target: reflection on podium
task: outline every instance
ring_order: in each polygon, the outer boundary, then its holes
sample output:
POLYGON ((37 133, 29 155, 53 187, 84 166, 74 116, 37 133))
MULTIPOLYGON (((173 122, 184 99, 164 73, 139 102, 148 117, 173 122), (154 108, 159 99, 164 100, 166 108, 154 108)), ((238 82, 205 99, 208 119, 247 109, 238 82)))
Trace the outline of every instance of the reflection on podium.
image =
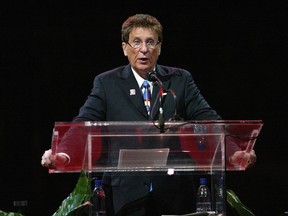
MULTIPOLYGON (((239 171, 244 171, 248 166, 246 157, 238 158, 238 163, 231 164, 228 159, 236 153, 240 151, 249 152, 253 150, 257 138, 263 126, 263 122, 259 120, 235 120, 225 121, 210 121, 166 122, 164 130, 159 131, 157 123, 153 122, 56 122, 54 127, 52 141, 52 151, 54 155, 66 153, 70 158, 69 164, 59 164, 54 168, 49 170, 50 173, 80 172, 83 170, 88 173, 103 173, 105 172, 137 175, 143 172, 147 174, 158 173, 161 175, 193 175, 196 179, 205 175, 209 180, 212 197, 213 198, 220 178, 225 192, 225 172, 230 170, 239 171)), ((215 210, 215 199, 212 198, 212 209, 215 210)), ((223 215, 225 215, 225 202, 223 202, 223 215)))

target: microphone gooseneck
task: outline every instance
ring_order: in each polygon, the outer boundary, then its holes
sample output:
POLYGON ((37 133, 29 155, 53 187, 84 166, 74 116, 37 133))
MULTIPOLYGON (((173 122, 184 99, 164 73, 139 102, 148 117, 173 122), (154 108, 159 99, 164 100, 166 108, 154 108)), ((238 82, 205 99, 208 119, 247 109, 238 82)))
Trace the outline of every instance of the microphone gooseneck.
POLYGON ((177 113, 177 98, 175 92, 171 89, 164 89, 162 83, 162 82, 158 77, 156 71, 153 70, 153 71, 148 72, 147 77, 148 81, 150 81, 157 84, 159 86, 160 90, 157 98, 159 98, 160 107, 159 110, 159 119, 158 117, 159 122, 160 132, 163 133, 164 131, 164 127, 165 123, 163 105, 163 95, 169 93, 171 94, 174 100, 174 116, 167 121, 183 121, 183 120, 177 113))
POLYGON ((156 83, 159 87, 160 88, 159 93, 159 101, 160 105, 159 112, 159 118, 158 116, 160 132, 162 133, 164 132, 165 122, 163 106, 163 94, 165 90, 164 89, 161 81, 157 76, 157 75, 156 71, 152 71, 148 73, 147 76, 148 81, 151 81, 156 83))

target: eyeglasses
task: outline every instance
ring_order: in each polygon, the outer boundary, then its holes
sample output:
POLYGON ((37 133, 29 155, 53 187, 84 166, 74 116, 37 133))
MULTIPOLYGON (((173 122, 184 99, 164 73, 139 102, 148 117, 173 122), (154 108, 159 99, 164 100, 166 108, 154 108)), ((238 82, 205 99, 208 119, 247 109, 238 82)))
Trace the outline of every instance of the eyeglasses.
POLYGON ((147 40, 149 41, 134 40, 134 41, 130 43, 128 42, 126 42, 128 45, 135 49, 138 49, 142 47, 143 43, 145 43, 148 48, 151 49, 155 49, 156 47, 160 42, 161 41, 147 40))

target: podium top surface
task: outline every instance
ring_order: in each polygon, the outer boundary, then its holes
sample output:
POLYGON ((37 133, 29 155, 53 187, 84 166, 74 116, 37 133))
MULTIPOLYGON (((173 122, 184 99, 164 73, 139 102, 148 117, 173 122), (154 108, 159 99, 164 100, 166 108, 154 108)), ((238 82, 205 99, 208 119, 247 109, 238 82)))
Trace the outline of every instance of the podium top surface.
MULTIPOLYGON (((158 121, 105 121, 91 121, 71 122, 66 122, 58 121, 60 122, 55 122, 55 125, 59 125, 65 126, 70 125, 79 126, 83 126, 87 127, 96 126, 100 127, 107 126, 137 126, 144 125, 149 126, 154 125, 158 125, 158 121)), ((176 126, 180 126, 190 124, 204 124, 225 125, 242 125, 259 124, 263 125, 263 121, 261 120, 196 120, 193 120, 189 121, 166 121, 165 124, 166 127, 175 125, 176 126)))

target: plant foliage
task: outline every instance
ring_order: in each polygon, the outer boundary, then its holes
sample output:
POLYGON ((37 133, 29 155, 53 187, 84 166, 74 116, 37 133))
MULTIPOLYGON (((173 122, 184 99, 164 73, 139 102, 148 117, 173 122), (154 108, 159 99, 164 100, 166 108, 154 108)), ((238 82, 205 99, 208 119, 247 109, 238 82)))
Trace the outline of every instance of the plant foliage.
POLYGON ((89 178, 88 178, 83 170, 82 170, 76 186, 73 191, 67 198, 63 200, 61 205, 58 209, 52 216, 65 216, 69 214, 69 213, 82 206, 83 206, 83 203, 90 201, 91 194, 91 190, 89 182, 89 178))
POLYGON ((227 201, 230 206, 234 208, 239 215, 240 216, 255 216, 251 211, 251 210, 244 205, 237 196, 232 190, 227 190, 227 201))
POLYGON ((0 210, 0 216, 25 216, 23 214, 19 213, 9 212, 5 212, 0 210))

